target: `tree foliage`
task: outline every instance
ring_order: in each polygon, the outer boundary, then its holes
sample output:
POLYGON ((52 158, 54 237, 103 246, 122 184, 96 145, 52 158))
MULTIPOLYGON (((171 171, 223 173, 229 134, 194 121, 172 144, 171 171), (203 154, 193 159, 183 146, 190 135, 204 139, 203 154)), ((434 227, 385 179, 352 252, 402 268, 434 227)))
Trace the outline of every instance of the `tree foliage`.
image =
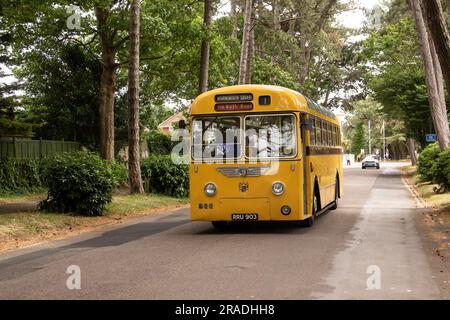
POLYGON ((418 52, 416 38, 410 36, 415 33, 414 24, 411 18, 405 18, 397 22, 386 26, 382 31, 372 33, 365 43, 364 53, 366 61, 370 62, 372 66, 371 75, 368 79, 369 88, 373 91, 373 97, 382 104, 382 110, 389 118, 400 120, 404 125, 405 129, 403 133, 408 137, 412 137, 423 146, 425 145, 425 134, 430 133, 431 121, 431 115, 428 101, 428 97, 422 64, 418 52))

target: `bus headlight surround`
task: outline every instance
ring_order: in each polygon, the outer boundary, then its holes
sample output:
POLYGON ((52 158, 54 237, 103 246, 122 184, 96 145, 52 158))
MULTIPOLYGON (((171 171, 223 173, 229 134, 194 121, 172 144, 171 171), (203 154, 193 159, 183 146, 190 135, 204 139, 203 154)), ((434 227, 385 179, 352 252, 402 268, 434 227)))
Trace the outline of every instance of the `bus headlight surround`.
POLYGON ((272 192, 273 194, 278 196, 283 194, 285 190, 285 185, 281 182, 277 181, 272 184, 272 192))
POLYGON ((205 194, 209 197, 213 197, 216 193, 217 192, 217 188, 216 188, 215 184, 211 183, 207 183, 204 188, 204 190, 205 194))

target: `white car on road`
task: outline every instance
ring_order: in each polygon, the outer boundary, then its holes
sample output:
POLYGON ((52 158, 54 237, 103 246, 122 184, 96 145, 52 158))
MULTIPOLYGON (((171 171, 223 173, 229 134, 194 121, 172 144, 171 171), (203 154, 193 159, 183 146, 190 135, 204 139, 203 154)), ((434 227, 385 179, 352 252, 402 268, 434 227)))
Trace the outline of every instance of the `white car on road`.
POLYGON ((362 162, 362 169, 365 169, 369 167, 373 167, 377 169, 380 169, 380 164, 377 156, 375 155, 369 155, 364 158, 362 162))

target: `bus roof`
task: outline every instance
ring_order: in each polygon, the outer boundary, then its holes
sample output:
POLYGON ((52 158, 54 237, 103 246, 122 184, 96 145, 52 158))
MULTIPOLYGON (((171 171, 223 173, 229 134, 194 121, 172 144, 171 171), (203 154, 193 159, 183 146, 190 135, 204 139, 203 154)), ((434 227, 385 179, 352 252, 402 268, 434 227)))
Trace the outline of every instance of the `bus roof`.
POLYGON ((277 112, 290 111, 302 111, 310 113, 317 116, 328 118, 336 122, 336 117, 333 112, 321 106, 317 103, 300 93, 290 89, 278 86, 264 85, 236 85, 212 90, 199 95, 194 101, 191 107, 191 115, 219 114, 242 113, 244 109, 246 113, 277 112), (230 108, 221 108, 217 109, 217 105, 226 107, 230 105, 230 108), (270 96, 270 99, 263 99, 270 96))

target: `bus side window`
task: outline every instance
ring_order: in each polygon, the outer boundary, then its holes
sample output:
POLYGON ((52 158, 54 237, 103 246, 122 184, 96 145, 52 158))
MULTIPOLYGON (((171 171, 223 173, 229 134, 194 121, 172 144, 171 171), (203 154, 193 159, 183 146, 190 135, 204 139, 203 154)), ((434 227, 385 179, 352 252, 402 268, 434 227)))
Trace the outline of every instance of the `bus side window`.
POLYGON ((336 125, 334 129, 335 129, 334 135, 335 133, 335 146, 338 146, 339 145, 338 140, 337 126, 336 125))
POLYGON ((341 146, 341 140, 340 127, 337 127, 337 142, 338 146, 341 146))
POLYGON ((328 145, 328 131, 327 124, 324 120, 322 123, 323 140, 323 145, 326 146, 328 145))
POLYGON ((310 117, 310 119, 312 123, 312 130, 310 132, 310 145, 314 145, 316 144, 315 137, 316 137, 315 130, 316 130, 315 119, 314 117, 310 117))
POLYGON ((332 128, 332 124, 330 123, 328 123, 329 135, 329 146, 333 146, 332 128))
POLYGON ((316 125, 317 129, 316 133, 316 137, 317 143, 315 144, 319 146, 322 145, 322 137, 321 126, 321 122, 320 120, 316 120, 316 125))
POLYGON ((336 126, 333 124, 331 127, 333 131, 332 131, 331 135, 332 133, 333 137, 331 145, 334 147, 336 146, 336 126))

